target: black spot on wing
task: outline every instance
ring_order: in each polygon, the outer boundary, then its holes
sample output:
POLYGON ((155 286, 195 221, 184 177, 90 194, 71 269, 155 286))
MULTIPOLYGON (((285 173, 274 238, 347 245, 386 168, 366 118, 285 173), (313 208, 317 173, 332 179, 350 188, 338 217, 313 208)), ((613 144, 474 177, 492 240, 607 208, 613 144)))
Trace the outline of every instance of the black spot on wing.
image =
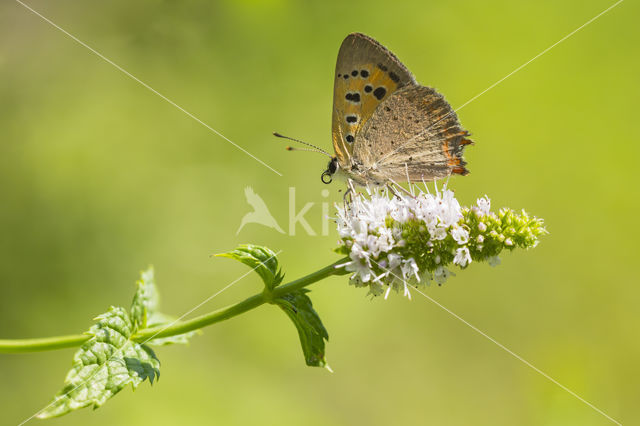
POLYGON ((370 93, 373 89, 374 88, 370 85, 365 85, 364 90, 366 93, 370 93))
POLYGON ((357 93, 347 93, 345 96, 346 100, 350 101, 354 103, 359 103, 360 101, 360 94, 356 92, 357 93))
POLYGON ((355 77, 358 75, 358 71, 357 70, 353 70, 351 73, 352 76, 355 77))
POLYGON ((389 69, 386 66, 381 63, 377 64, 377 67, 384 72, 385 72, 389 69))
POLYGON ((386 94, 386 88, 380 86, 373 91, 373 95, 379 100, 382 100, 386 94))
POLYGON ((354 136, 350 134, 348 135, 347 135, 345 139, 346 139, 347 142, 352 143, 354 140, 354 136))
POLYGON ((400 77, 395 73, 392 71, 390 72, 389 73, 389 77, 396 83, 398 83, 400 81, 400 77))
POLYGON ((355 115, 347 115, 345 118, 347 123, 348 123, 352 124, 357 122, 358 121, 358 117, 355 115))
POLYGON ((362 70, 361 69, 360 74, 363 78, 367 78, 369 75, 369 71, 367 70, 362 70))

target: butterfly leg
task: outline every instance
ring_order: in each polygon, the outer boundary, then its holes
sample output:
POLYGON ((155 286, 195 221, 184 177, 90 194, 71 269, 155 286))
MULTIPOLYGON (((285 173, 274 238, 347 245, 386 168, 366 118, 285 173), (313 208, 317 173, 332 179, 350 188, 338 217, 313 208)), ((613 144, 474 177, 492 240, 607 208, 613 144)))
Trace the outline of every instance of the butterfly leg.
POLYGON ((353 202, 354 196, 358 195, 353 184, 353 180, 349 179, 347 181, 348 190, 344 193, 343 199, 345 206, 349 203, 353 202), (349 197, 348 201, 347 197, 349 197))
POLYGON ((402 195, 395 187, 388 183, 387 182, 386 186, 396 197, 401 198, 402 196, 402 195))
POLYGON ((413 198, 416 198, 415 195, 400 185, 396 182, 390 178, 391 184, 387 183, 386 185, 396 196, 401 197, 401 195, 398 191, 399 188, 401 190, 408 195, 413 198))
POLYGON ((347 188, 343 196, 343 203, 345 206, 346 209, 346 205, 349 204, 348 196, 352 201, 352 197, 350 197, 352 191, 351 188, 347 188))

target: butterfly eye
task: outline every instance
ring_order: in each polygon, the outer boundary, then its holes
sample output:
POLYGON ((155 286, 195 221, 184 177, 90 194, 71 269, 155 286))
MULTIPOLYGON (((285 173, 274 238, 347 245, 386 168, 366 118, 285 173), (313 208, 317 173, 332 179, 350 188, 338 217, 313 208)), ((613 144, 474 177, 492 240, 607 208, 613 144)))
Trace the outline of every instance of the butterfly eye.
POLYGON ((337 172, 338 167, 338 163, 337 158, 334 157, 330 162, 329 162, 327 171, 332 175, 337 172))

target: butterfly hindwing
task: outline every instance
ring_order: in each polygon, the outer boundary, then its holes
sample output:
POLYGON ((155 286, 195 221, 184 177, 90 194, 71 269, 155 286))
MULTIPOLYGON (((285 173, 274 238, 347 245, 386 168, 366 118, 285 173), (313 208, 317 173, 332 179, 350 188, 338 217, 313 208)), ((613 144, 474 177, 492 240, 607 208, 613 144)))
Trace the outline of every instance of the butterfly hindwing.
POLYGON ((366 169, 374 170, 386 179, 406 180, 407 176, 412 180, 441 178, 453 173, 466 174, 465 163, 462 157, 464 146, 473 142, 466 137, 470 134, 462 128, 454 111, 441 94, 429 87, 415 85, 401 88, 385 99, 365 124, 354 147, 353 156, 366 169))
POLYGON ((337 61, 335 75, 332 126, 332 136, 334 148, 341 166, 345 167, 351 163, 352 154, 361 130, 379 105, 387 99, 397 90, 408 85, 417 85, 415 79, 411 73, 390 51, 368 36, 358 33, 353 33, 346 37, 340 48, 337 61))

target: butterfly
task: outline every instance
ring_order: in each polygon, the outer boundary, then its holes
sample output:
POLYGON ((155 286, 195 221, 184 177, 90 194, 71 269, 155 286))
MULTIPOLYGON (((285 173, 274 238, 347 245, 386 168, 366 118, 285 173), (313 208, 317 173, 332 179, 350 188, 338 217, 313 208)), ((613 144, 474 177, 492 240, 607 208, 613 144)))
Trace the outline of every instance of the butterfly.
POLYGON ((339 50, 335 72, 332 124, 333 156, 317 147, 297 140, 332 158, 321 176, 323 183, 330 183, 335 175, 346 177, 349 183, 353 182, 359 185, 384 185, 393 182, 429 180, 441 178, 456 174, 464 175, 468 174, 463 157, 464 146, 474 143, 468 137, 470 133, 462 128, 454 111, 441 94, 432 88, 420 85, 409 70, 398 59, 393 53, 369 36, 359 33, 352 33, 345 38, 339 50))

